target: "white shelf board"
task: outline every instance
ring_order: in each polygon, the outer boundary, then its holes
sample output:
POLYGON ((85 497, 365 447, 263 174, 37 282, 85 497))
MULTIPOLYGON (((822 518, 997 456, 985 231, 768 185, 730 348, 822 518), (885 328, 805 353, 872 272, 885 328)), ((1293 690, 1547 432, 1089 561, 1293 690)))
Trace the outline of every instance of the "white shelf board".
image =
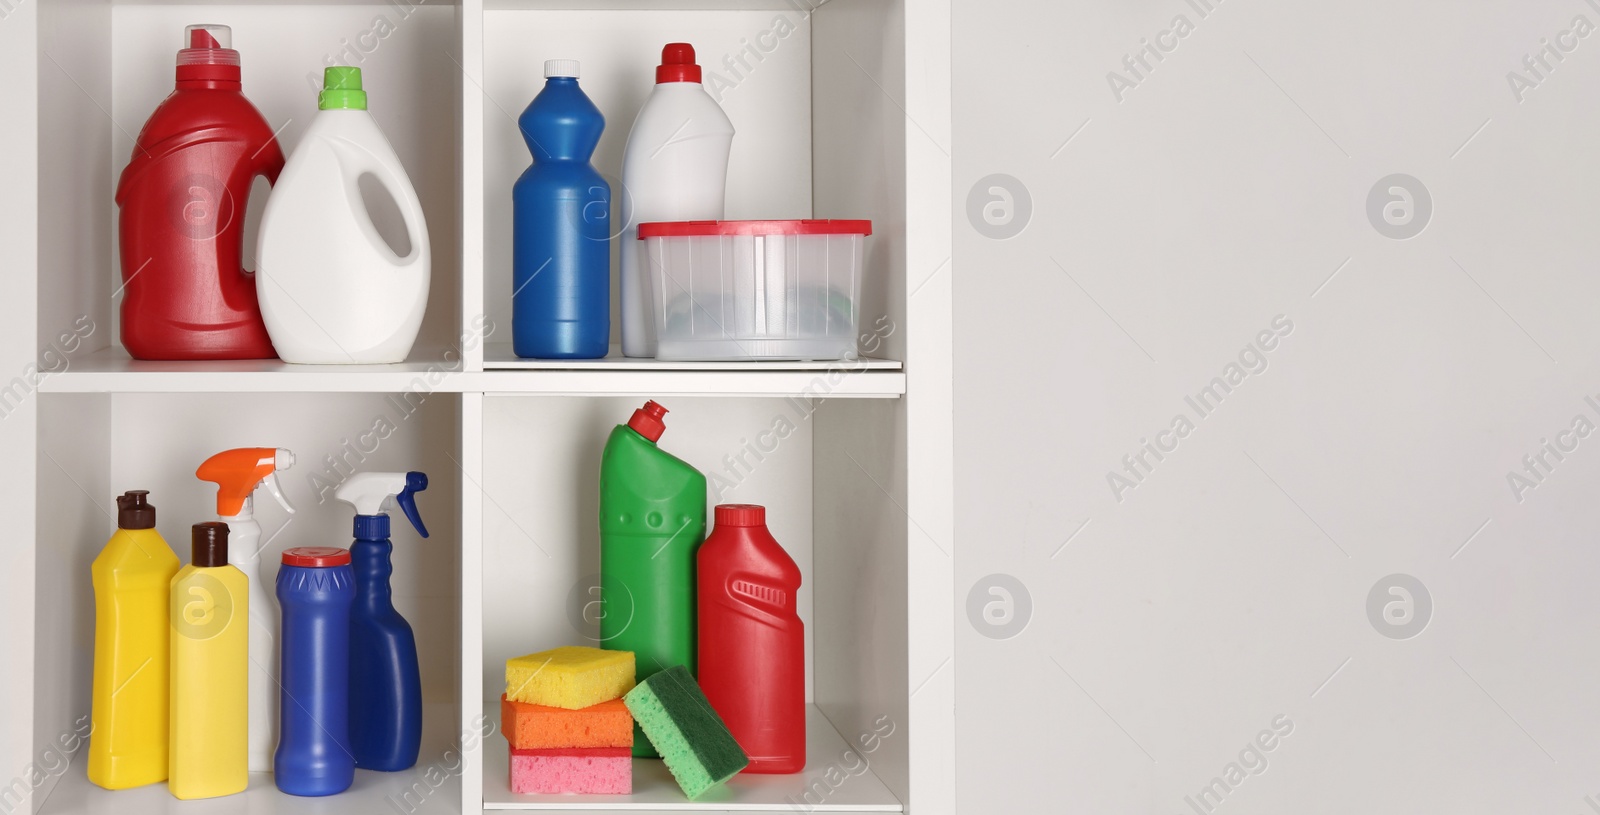
POLYGON ((801 5, 802 0, 484 0, 484 8, 490 11, 520 10, 527 11, 545 11, 579 9, 589 11, 674 10, 803 10, 808 7, 815 8, 828 0, 812 0, 806 5, 801 5))
POLYGON ((623 395, 735 396, 764 397, 802 396, 836 398, 894 398, 905 394, 905 374, 899 371, 735 370, 716 371, 642 370, 617 370, 488 371, 471 375, 471 389, 493 394, 514 394, 588 396, 623 395))
MULTIPOLYGON (((315 5, 322 0, 110 0, 110 5, 123 6, 135 5, 150 6, 189 6, 194 5, 217 6, 235 6, 242 5, 265 6, 294 6, 315 5)), ((364 6, 388 5, 393 6, 396 0, 340 0, 340 5, 364 6)), ((407 5, 415 7, 427 3, 434 5, 449 6, 461 5, 461 0, 413 0, 407 5)))
POLYGON ((579 359, 561 360, 520 358, 515 355, 510 343, 488 343, 485 347, 485 368, 491 370, 562 370, 661 371, 691 370, 696 371, 824 371, 837 368, 853 371, 876 370, 898 371, 902 369, 901 361, 870 358, 851 360, 791 361, 757 360, 725 361, 682 361, 627 357, 622 355, 618 344, 612 344, 609 355, 600 359, 579 359))
POLYGON ((444 360, 444 353, 413 353, 417 361, 389 365, 301 366, 274 360, 200 361, 139 361, 114 348, 71 359, 63 371, 41 374, 36 390, 46 393, 183 393, 250 392, 312 393, 484 392, 506 394, 598 396, 602 395, 797 396, 840 398, 895 398, 905 393, 905 377, 896 362, 877 360, 833 363, 833 367, 819 367, 814 363, 726 363, 712 369, 679 369, 678 364, 650 360, 625 360, 578 369, 558 368, 464 372, 444 360))
POLYGON ((121 349, 108 349, 71 359, 61 372, 43 374, 37 390, 48 393, 156 392, 192 393, 207 392, 398 392, 422 388, 430 392, 460 390, 459 356, 452 351, 447 362, 446 351, 413 351, 413 361, 387 365, 306 365, 285 363, 280 360, 148 361, 133 360, 121 349))
POLYGON ((458 812, 460 801, 459 749, 451 734, 455 724, 454 705, 431 702, 424 707, 424 736, 417 766, 394 773, 357 770, 352 788, 336 795, 315 798, 294 796, 277 790, 271 773, 250 773, 248 789, 240 794, 209 799, 181 801, 172 796, 164 782, 118 791, 105 790, 87 781, 84 757, 77 757, 39 809, 40 815, 87 815, 91 813, 116 813, 120 815, 151 815, 176 812, 188 815, 229 815, 248 812, 252 815, 320 815, 324 813, 394 813, 397 801, 421 812, 458 812))
MULTIPOLYGON (((589 813, 655 811, 732 812, 812 811, 823 812, 902 812, 904 806, 870 769, 871 754, 862 752, 859 745, 848 744, 815 705, 807 705, 807 767, 800 773, 788 775, 739 775, 695 801, 688 800, 661 760, 634 759, 632 795, 514 795, 509 788, 509 746, 499 733, 490 736, 484 741, 484 808, 504 810, 563 810, 589 813), (825 798, 813 790, 810 802, 802 796, 818 784, 822 790, 831 790, 825 798), (852 775, 846 767, 860 774, 852 775)), ((484 704, 485 721, 499 721, 500 711, 499 699, 484 704)))

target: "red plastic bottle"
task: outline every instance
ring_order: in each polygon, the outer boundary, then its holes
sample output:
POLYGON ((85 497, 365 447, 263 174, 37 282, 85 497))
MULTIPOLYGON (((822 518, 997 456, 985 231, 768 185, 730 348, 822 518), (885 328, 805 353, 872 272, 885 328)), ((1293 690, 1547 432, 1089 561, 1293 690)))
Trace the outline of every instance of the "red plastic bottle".
POLYGON ((750 759, 744 772, 776 774, 800 772, 804 767, 806 754, 804 625, 796 612, 796 596, 802 582, 799 567, 767 530, 763 506, 732 504, 715 506, 715 527, 698 552, 699 685, 750 759))
POLYGON ((285 159, 266 120, 241 93, 239 53, 231 48, 231 31, 224 25, 189 26, 185 33, 187 47, 177 53, 176 88, 154 112, 141 131, 118 186, 120 257, 125 296, 121 306, 121 337, 126 350, 137 359, 256 359, 276 357, 259 309, 254 278, 242 266, 244 211, 255 176, 275 182, 285 159))

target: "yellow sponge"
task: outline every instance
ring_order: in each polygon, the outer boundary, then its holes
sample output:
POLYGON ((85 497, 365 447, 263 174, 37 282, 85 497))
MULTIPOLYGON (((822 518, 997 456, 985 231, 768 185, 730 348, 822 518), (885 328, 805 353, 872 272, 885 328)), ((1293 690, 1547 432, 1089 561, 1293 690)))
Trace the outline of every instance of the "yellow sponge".
POLYGON ((619 698, 635 686, 635 656, 633 652, 605 650, 582 646, 565 646, 507 660, 506 669, 506 698, 516 702, 576 710, 619 698))

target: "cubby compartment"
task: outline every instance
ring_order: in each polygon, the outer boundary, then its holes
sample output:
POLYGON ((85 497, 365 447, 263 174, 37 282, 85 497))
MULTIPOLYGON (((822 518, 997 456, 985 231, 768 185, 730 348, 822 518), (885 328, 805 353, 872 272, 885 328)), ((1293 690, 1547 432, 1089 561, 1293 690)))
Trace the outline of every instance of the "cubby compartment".
MULTIPOLYGON (((273 446, 292 449, 297 462, 277 475, 285 496, 296 512, 290 515, 263 494, 255 503, 265 553, 272 555, 294 546, 350 546, 352 510, 334 498, 334 491, 352 472, 423 470, 430 478, 429 488, 418 496, 419 509, 432 534, 423 540, 402 521, 394 527, 394 605, 414 628, 422 670, 425 732, 422 754, 415 769, 398 773, 358 772, 354 788, 337 801, 361 811, 377 811, 386 799, 458 801, 460 754, 458 723, 459 653, 460 469, 455 460, 461 399, 457 394, 47 394, 42 396, 37 479, 41 509, 37 561, 34 740, 49 745, 89 720, 95 607, 88 566, 116 528, 114 497, 129 489, 148 489, 157 511, 157 529, 183 562, 189 562, 190 525, 215 518, 215 487, 194 477, 195 468, 211 454, 234 447, 273 446)), ((174 802, 163 785, 112 793, 91 785, 79 761, 37 797, 45 812, 168 811, 174 802)), ((226 798, 213 805, 290 811, 298 800, 276 791, 270 774, 253 774, 245 805, 226 798)), ((269 586, 279 567, 271 556, 262 559, 269 586)))
MULTIPOLYGON (((356 3, 44 3, 39 10, 40 219, 51 227, 41 232, 41 300, 68 324, 79 314, 103 315, 98 347, 74 360, 74 369, 84 375, 184 371, 263 373, 338 373, 340 367, 288 366, 273 360, 176 365, 131 360, 118 342, 117 319, 124 284, 117 249, 116 183, 132 154, 140 127, 174 87, 174 60, 186 25, 205 22, 231 26, 234 48, 240 52, 243 92, 274 130, 285 153, 291 152, 316 113, 323 67, 337 63, 360 66, 370 101, 369 111, 395 149, 422 203, 431 244, 431 280, 428 305, 421 331, 406 363, 387 370, 460 369, 463 344, 475 341, 474 328, 460 321, 461 264, 458 169, 460 9, 451 3, 397 1, 356 3)), ((244 267, 254 269, 255 238, 268 184, 258 178, 245 211, 244 267)), ((398 212, 370 209, 379 232, 403 231, 398 212)), ((59 329, 47 320, 41 331, 59 329)))
MULTIPOLYGON (((759 0, 742 3, 662 3, 560 4, 493 0, 482 10, 481 101, 466 100, 466 197, 481 186, 482 216, 483 312, 492 324, 510 329, 512 185, 531 161, 515 119, 543 86, 543 61, 548 58, 578 59, 582 66, 581 86, 606 117, 606 128, 592 161, 612 187, 614 233, 621 233, 622 157, 636 115, 651 91, 663 44, 680 41, 693 44, 706 91, 721 105, 736 129, 728 167, 726 218, 736 219, 864 218, 885 226, 896 220, 880 197, 828 195, 846 175, 887 180, 894 173, 870 122, 877 114, 872 105, 849 108, 864 89, 880 93, 866 67, 843 72, 817 65, 817 60, 848 60, 875 65, 888 56, 886 43, 867 38, 849 55, 847 13, 807 0, 759 0), (821 139, 813 138, 818 126, 830 129, 821 139)), ((737 369, 737 362, 675 362, 621 357, 616 281, 621 240, 612 242, 612 353, 603 361, 523 360, 512 353, 509 334, 494 336, 485 346, 484 366, 493 369, 737 369)), ((900 322, 904 312, 890 301, 891 279, 904 274, 891 259, 892 236, 868 238, 867 288, 860 304, 863 328, 880 318, 900 322)), ((876 368, 894 370, 903 357, 864 331, 860 356, 874 358, 876 368)), ((792 363, 789 368, 822 369, 828 362, 792 363)))
MULTIPOLYGON (((677 398, 661 400, 669 410, 661 446, 708 476, 708 504, 754 503, 766 506, 768 527, 800 567, 803 583, 796 603, 807 632, 808 765, 802 773, 778 776, 741 775, 699 802, 688 802, 659 761, 635 760, 633 796, 541 796, 510 793, 506 741, 499 734, 485 741, 482 780, 484 809, 648 809, 901 811, 903 804, 890 787, 903 789, 907 744, 904 613, 904 549, 895 544, 899 513, 886 475, 895 448, 854 437, 857 431, 893 438, 894 402, 803 398, 677 398)), ((599 583, 598 489, 600 453, 614 425, 625 422, 644 398, 488 396, 483 407, 484 450, 482 458, 483 544, 481 701, 485 723, 499 722, 505 659, 563 644, 599 644, 596 600, 599 583)))

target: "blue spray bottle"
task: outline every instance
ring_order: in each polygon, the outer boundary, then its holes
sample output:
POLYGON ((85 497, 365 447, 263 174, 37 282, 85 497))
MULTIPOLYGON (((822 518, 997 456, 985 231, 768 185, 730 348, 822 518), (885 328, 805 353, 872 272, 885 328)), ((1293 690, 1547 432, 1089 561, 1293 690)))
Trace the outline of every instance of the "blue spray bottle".
POLYGON ((400 771, 414 766, 419 755, 422 725, 422 705, 420 675, 415 637, 409 624, 392 606, 390 579, 392 572, 389 512, 398 506, 423 538, 429 536, 415 505, 415 493, 425 490, 429 481, 423 472, 353 474, 336 492, 335 497, 355 507, 354 541, 350 549, 356 592, 350 615, 349 703, 349 746, 358 768, 382 771, 400 771))

